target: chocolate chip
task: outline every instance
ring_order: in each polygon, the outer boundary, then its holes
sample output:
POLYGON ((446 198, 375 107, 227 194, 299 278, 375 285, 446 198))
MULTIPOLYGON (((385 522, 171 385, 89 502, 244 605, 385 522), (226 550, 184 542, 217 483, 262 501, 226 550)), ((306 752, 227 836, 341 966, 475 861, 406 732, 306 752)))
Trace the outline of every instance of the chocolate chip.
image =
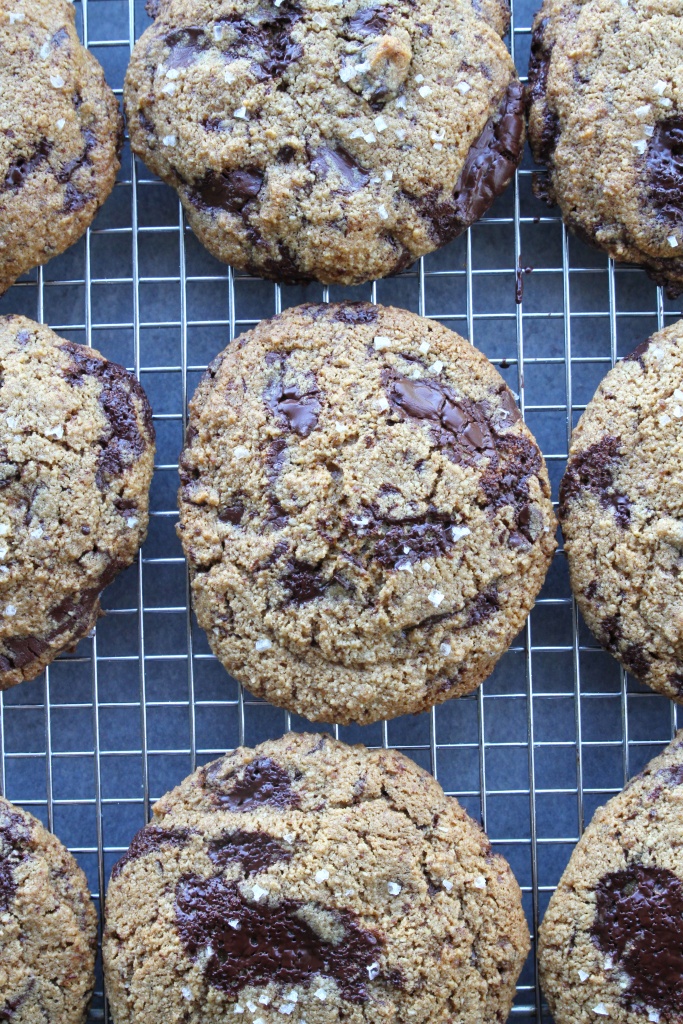
POLYGON ((241 213, 247 204, 258 196, 264 182, 264 172, 252 167, 223 172, 209 171, 202 179, 193 186, 189 194, 191 202, 199 209, 209 211, 221 209, 234 213, 241 213))
POLYGON ((467 608, 467 616, 465 622, 465 627, 467 628, 487 620, 498 611, 500 606, 497 591, 495 587, 489 587, 477 595, 467 608))
POLYGON ((505 385, 498 394, 500 406, 508 415, 509 423, 515 423, 521 419, 521 413, 516 403, 512 394, 505 385))
POLYGON ((377 509, 372 509, 350 518, 348 525, 360 538, 375 538, 375 544, 370 556, 386 569, 395 569, 402 564, 413 564, 425 558, 436 558, 448 552, 454 543, 452 531, 455 524, 450 518, 431 511, 422 516, 397 520, 382 516, 377 509))
POLYGON ((306 603, 323 596, 327 588, 327 583, 314 566, 294 560, 288 567, 288 571, 281 579, 282 586, 288 591, 290 601, 298 605, 306 603))
POLYGON ((646 176, 646 194, 649 204, 670 222, 680 226, 683 206, 683 117, 677 116, 656 123, 653 134, 649 142, 645 160, 646 176))
POLYGON ((615 614, 602 619, 600 626, 600 638, 603 645, 606 649, 612 653, 618 653, 619 647, 619 643, 623 636, 623 632, 619 615, 615 614))
POLYGON ((636 643, 627 645, 624 650, 620 652, 620 658, 626 669, 633 675, 642 680, 649 674, 650 661, 645 652, 642 644, 636 643))
POLYGON ((594 600, 597 594, 598 590, 598 584, 596 580, 592 580, 586 588, 584 592, 585 595, 588 600, 594 600))
POLYGON ((196 61, 210 44, 204 29, 199 26, 190 26, 172 31, 166 35, 164 40, 170 51, 163 64, 169 69, 175 69, 186 68, 196 61))
POLYGON ((334 321, 344 323, 350 325, 367 324, 376 322, 378 317, 377 307, 371 304, 359 302, 360 303, 350 303, 326 308, 332 312, 330 318, 334 321))
POLYGON ((223 122, 220 117, 206 117, 202 122, 203 128, 208 132, 216 133, 222 131, 223 122))
POLYGON ((279 149, 276 158, 279 163, 290 163, 296 155, 296 149, 290 145, 285 145, 279 149))
POLYGON ((683 764, 676 764, 660 769, 655 773, 657 778, 661 778, 667 786, 673 788, 683 784, 683 764))
POLYGON ((359 164, 349 152, 341 144, 331 148, 324 146, 320 147, 311 158, 310 163, 311 171, 323 181, 331 170, 341 181, 335 191, 349 193, 358 191, 366 185, 370 178, 369 172, 359 164))
POLYGON ((247 875, 261 872, 274 863, 291 860, 292 853, 284 848, 276 838, 266 832, 245 832, 240 830, 230 833, 225 833, 221 838, 210 841, 208 848, 208 854, 213 863, 222 867, 236 861, 240 862, 247 875))
POLYGON ((235 60, 247 57, 251 62, 251 68, 259 79, 281 76, 289 66, 302 56, 303 48, 290 37, 295 24, 301 20, 302 12, 298 4, 289 0, 285 0, 275 11, 259 7, 248 20, 235 15, 218 23, 233 34, 224 57, 235 60))
POLYGON ((544 34, 548 24, 548 18, 542 18, 536 26, 532 34, 528 81, 528 94, 530 102, 541 105, 542 128, 540 138, 534 145, 534 156, 539 163, 549 164, 556 147, 560 132, 558 116, 548 108, 546 100, 547 81, 553 45, 546 45, 544 34))
POLYGON ((86 377, 93 377, 101 383, 99 401, 108 424, 108 431, 100 437, 101 451, 98 460, 96 483, 101 490, 105 490, 113 477, 117 476, 138 459, 154 439, 154 432, 151 409, 145 393, 137 379, 122 366, 104 359, 95 358, 82 346, 66 341, 60 347, 71 357, 71 366, 63 375, 72 386, 81 386, 86 377), (143 437, 138 425, 138 415, 142 416, 147 437, 143 437))
MULTIPOLYGON (((220 792, 216 795, 221 807, 233 812, 246 812, 251 811, 263 805, 278 807, 286 807, 299 806, 299 796, 292 790, 290 777, 282 767, 270 758, 264 757, 251 761, 244 769, 241 777, 232 776, 220 782, 220 792), (231 788, 226 791, 224 787, 231 783, 231 788)), ((210 785, 216 779, 209 772, 206 779, 210 785)))
POLYGON ((203 957, 203 975, 213 987, 235 994, 246 986, 292 985, 309 983, 317 975, 335 980, 341 997, 353 1004, 367 1001, 368 967, 377 960, 383 943, 377 933, 362 929, 355 914, 347 910, 320 908, 343 932, 341 939, 334 943, 326 941, 300 915, 303 908, 312 904, 284 898, 274 905, 271 901, 249 903, 241 893, 238 882, 228 881, 222 876, 207 878, 191 874, 180 879, 175 891, 175 916, 177 929, 188 956, 193 960, 203 957), (239 921, 239 929, 229 925, 232 920, 239 921))
POLYGON ((649 348, 654 338, 651 336, 641 343, 628 355, 624 359, 625 362, 630 361, 638 362, 644 370, 644 361, 642 357, 649 348))
POLYGON ((22 816, 12 811, 0 809, 0 911, 7 912, 17 890, 17 884, 14 877, 14 869, 25 859, 30 842, 31 828, 22 816))
POLYGON ((115 498, 113 503, 117 511, 123 516, 127 516, 138 511, 137 503, 133 500, 124 498, 119 496, 115 498))
POLYGON ((65 184, 71 181, 74 174, 86 164, 90 162, 90 154, 97 145, 97 139, 94 133, 89 128, 81 129, 83 144, 83 148, 79 156, 69 161, 62 165, 55 175, 57 181, 61 184, 65 184))
POLYGON ((245 510, 243 502, 235 501, 229 505, 221 507, 217 516, 221 522, 226 522, 236 526, 240 524, 245 510))
POLYGON ((571 513, 571 503, 585 491, 593 492, 598 496, 603 507, 613 509, 616 522, 624 530, 630 522, 630 499, 625 495, 615 491, 613 483, 613 465, 620 457, 621 442, 619 437, 605 436, 598 442, 590 446, 570 459, 565 473, 560 485, 560 495, 559 516, 562 521, 571 513))
POLYGON ((317 425, 321 405, 318 399, 319 392, 315 383, 309 383, 305 391, 294 383, 286 385, 278 381, 268 389, 266 396, 266 403, 273 413, 286 421, 288 429, 302 437, 307 437, 317 425))
POLYGON ((421 215, 429 221, 432 235, 439 247, 450 242, 486 213, 495 199, 508 185, 522 156, 524 132, 524 114, 523 91, 519 82, 514 80, 508 87, 500 103, 497 113, 488 121, 479 137, 469 150, 453 194, 433 191, 423 196, 413 196, 406 193, 421 215))
POLYGON ((346 32, 363 37, 370 35, 379 35, 386 31, 391 15, 391 8, 384 6, 372 6, 359 10, 350 17, 344 20, 344 27, 346 32))
POLYGON ((111 879, 117 879, 126 865, 131 862, 166 846, 182 847, 189 841, 191 833, 189 829, 166 829, 150 824, 139 830, 133 838, 127 852, 117 861, 112 870, 111 879))
POLYGON ((665 868, 634 864, 623 870, 602 876, 596 887, 596 909, 591 931, 592 940, 605 955, 609 955, 627 983, 620 1000, 629 1011, 643 1013, 646 1006, 676 1018, 680 1010, 680 994, 683 987, 683 935, 680 924, 683 914, 683 885, 677 875, 665 868))
POLYGON ((64 200, 62 210, 66 213, 75 213, 85 208, 86 205, 94 199, 93 193, 85 193, 81 191, 70 182, 66 186, 64 194, 64 200))
POLYGON ((0 192, 18 190, 41 164, 47 160, 54 145, 46 139, 42 138, 29 157, 20 157, 11 164, 8 170, 3 183, 0 188, 0 192))

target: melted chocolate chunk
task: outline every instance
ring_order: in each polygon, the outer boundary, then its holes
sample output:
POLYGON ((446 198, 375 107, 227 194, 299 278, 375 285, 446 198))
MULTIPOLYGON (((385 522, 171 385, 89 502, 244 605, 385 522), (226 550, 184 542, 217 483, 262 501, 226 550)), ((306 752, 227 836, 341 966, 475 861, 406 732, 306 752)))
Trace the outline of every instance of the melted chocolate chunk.
POLYGON ((66 186, 64 193, 63 213, 74 213, 84 209, 87 205, 94 197, 92 193, 85 193, 80 190, 70 182, 66 186))
POLYGON ((30 827, 22 816, 11 811, 3 811, 0 818, 0 911, 7 911, 14 897, 17 887, 14 877, 14 869, 21 861, 25 859, 30 841, 30 827))
POLYGON ((628 355, 624 359, 625 362, 632 361, 638 362, 643 369, 644 367, 643 354, 649 349, 654 337, 650 337, 641 343, 628 355))
MULTIPOLYGON (((221 806, 232 812, 246 812, 254 810, 263 805, 278 807, 298 806, 299 796, 292 790, 290 776, 282 767, 270 758, 262 757, 252 761, 244 768, 241 779, 232 776, 220 783, 221 792, 217 795, 221 806), (230 791, 224 791, 223 786, 233 783, 230 791)), ((210 770, 206 777, 209 784, 215 780, 210 770)))
POLYGON ((508 87, 499 106, 497 114, 488 121, 478 139, 472 146, 466 158, 453 194, 449 196, 433 191, 422 197, 410 197, 421 215, 430 221, 432 234, 438 245, 442 246, 451 241, 484 215, 498 195, 502 193, 513 176, 522 155, 524 132, 524 106, 522 85, 514 80, 508 87))
POLYGON ((42 138, 30 156, 19 158, 10 165, 0 190, 0 192, 9 191, 16 191, 23 186, 26 181, 41 164, 47 160, 54 145, 46 139, 42 138))
MULTIPOLYGON (((334 321, 352 325, 373 323, 377 321, 378 314, 377 307, 367 303, 358 302, 360 303, 350 303, 336 307, 330 318, 334 321)), ((327 307, 323 306, 323 310, 327 307)))
POLYGON ((324 579, 315 567, 299 561, 293 561, 288 567, 288 571, 281 579, 282 586, 289 592, 289 598, 291 602, 300 605, 323 596, 329 584, 324 579))
POLYGON ((414 564, 424 558, 435 558, 447 553, 454 543, 452 531, 455 525, 449 517, 431 509, 424 516, 395 519, 384 516, 375 508, 371 508, 348 519, 347 527, 359 537, 373 539, 375 543, 370 556, 386 569, 392 570, 403 564, 414 564))
POLYGON ((318 974, 334 979, 343 998, 349 1002, 360 1003, 367 1000, 368 967, 375 962, 382 947, 382 941, 376 933, 360 928, 356 914, 350 911, 321 909, 343 928, 343 937, 335 944, 325 941, 299 914, 308 904, 286 898, 271 906, 270 902, 248 903, 242 895, 237 882, 228 882, 221 876, 209 878, 192 875, 180 879, 176 887, 175 900, 176 927, 189 957, 194 960, 202 955, 204 975, 210 984, 230 994, 237 994, 244 986, 286 985, 307 984, 318 974), (230 920, 239 922, 239 929, 229 925, 230 920))
POLYGON ((353 15, 344 21, 345 30, 351 34, 363 36, 382 34, 387 28, 391 15, 391 8, 383 6, 371 6, 359 10, 353 15))
POLYGON ((292 0, 285 0, 278 8, 268 10, 260 7, 248 20, 235 16, 219 23, 233 32, 233 37, 229 44, 225 56, 229 59, 248 58, 251 62, 252 69, 260 79, 281 76, 289 66, 301 58, 303 51, 302 46, 291 38, 292 29, 302 16, 301 8, 292 0))
POLYGON ((235 501, 229 505, 221 507, 218 517, 221 522, 226 522, 236 526, 240 524, 245 510, 244 504, 240 501, 235 501))
POLYGON ((674 1018, 680 1013, 680 995, 683 988, 683 932, 680 927, 683 916, 683 885, 678 877, 668 869, 634 864, 621 871, 608 874, 601 879, 596 888, 596 910, 591 932, 592 940, 605 955, 609 955, 630 981, 621 998, 624 1005, 631 1011, 644 1012, 645 1007, 656 1009, 674 1018))
POLYGON ((645 652, 642 644, 628 644, 625 649, 620 653, 621 660, 627 670, 633 675, 642 680, 649 673, 650 661, 645 652))
POLYGON ((620 437, 605 436, 598 442, 590 446, 570 459, 565 473, 560 485, 560 496, 559 515, 561 520, 565 519, 571 511, 570 505, 583 491, 588 490, 598 495, 601 505, 605 508, 613 508, 616 522, 624 530, 630 522, 630 498, 614 490, 612 466, 620 457, 620 437))
POLYGON ((619 643, 622 638, 623 634, 620 618, 618 615, 604 617, 600 625, 601 633, 601 641, 608 651, 616 654, 619 649, 619 643))
POLYGON ((137 419, 138 413, 134 399, 137 399, 147 435, 152 442, 154 437, 151 409, 145 393, 135 377, 118 364, 90 356, 84 347, 65 341, 60 347, 71 356, 72 366, 64 375, 72 386, 81 386, 85 377, 94 376, 101 384, 99 399, 110 429, 98 440, 102 449, 98 458, 97 485, 102 491, 107 488, 112 478, 119 475, 143 454, 147 446, 147 440, 141 434, 137 419))
POLYGON ((656 777, 662 779, 667 786, 673 788, 683 784, 683 764, 676 764, 660 769, 656 773, 656 777))
POLYGON ((657 123, 649 143, 645 160, 646 192, 648 203, 671 223, 678 225, 683 221, 683 117, 676 116, 657 123))
POLYGON ((549 19, 545 18, 538 23, 532 34, 528 81, 528 94, 531 103, 542 104, 542 126, 540 140, 534 145, 534 154, 538 163, 549 164, 560 135, 559 120, 556 114, 550 111, 546 102, 547 81, 552 51, 552 47, 545 47, 544 34, 549 19))
POLYGON ((310 161, 310 168, 317 177, 324 180, 330 171, 335 172, 340 179, 339 192, 350 193, 358 191, 366 185, 370 178, 369 172, 359 164, 351 154, 342 145, 337 145, 334 149, 324 146, 320 147, 315 153, 310 161))
POLYGON ((198 26, 189 26, 184 28, 171 31, 166 36, 164 40, 170 51, 164 62, 165 66, 170 69, 186 68, 196 61, 208 47, 210 43, 203 28, 198 26))
POLYGON ((522 536, 532 543, 536 540, 531 529, 531 509, 528 503, 529 497, 529 480, 540 473, 541 465, 541 456, 536 446, 527 437, 511 434, 496 437, 496 450, 497 460, 492 460, 482 477, 481 486, 490 507, 495 510, 508 505, 514 506, 517 526, 522 536))
POLYGON ((317 425, 321 405, 318 399, 319 392, 315 384, 310 384, 308 390, 302 392, 296 384, 285 385, 279 380, 270 390, 267 396, 267 404, 273 413, 286 421, 289 430, 294 432, 302 437, 307 437, 317 425))
POLYGON ((118 878, 126 865, 130 862, 167 846, 181 847, 186 844, 190 837, 191 833, 189 829, 166 829, 153 825, 147 825, 138 831, 133 838, 128 850, 113 867, 111 875, 112 879, 118 878))
POLYGON ((222 867, 229 863, 240 861, 246 875, 260 873, 275 862, 291 860, 292 853, 284 848, 276 838, 266 832, 252 832, 236 831, 211 841, 208 847, 208 854, 213 863, 222 867))
POLYGON ((466 628, 480 623, 490 618, 500 607, 496 587, 489 587, 476 596, 467 609, 467 617, 465 623, 466 628))
POLYGON ((234 213, 241 213, 250 202, 258 196, 264 182, 264 172, 252 167, 223 172, 210 171, 197 183, 191 188, 190 199, 197 208, 207 211, 222 209, 234 213))
POLYGON ((89 128, 84 128, 81 132, 83 139, 83 149, 80 155, 64 164, 56 173, 56 178, 59 183, 64 184, 69 183, 76 172, 86 164, 90 162, 90 155, 92 151, 97 145, 97 139, 95 135, 89 128))

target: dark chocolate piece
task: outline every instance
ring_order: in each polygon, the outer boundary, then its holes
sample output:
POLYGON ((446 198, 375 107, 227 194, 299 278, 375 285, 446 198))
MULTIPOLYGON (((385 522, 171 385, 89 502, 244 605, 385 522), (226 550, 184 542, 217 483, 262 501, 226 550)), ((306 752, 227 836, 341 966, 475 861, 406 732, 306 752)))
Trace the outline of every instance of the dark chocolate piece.
POLYGON ((329 584, 324 579, 315 567, 299 561, 294 561, 289 564, 286 574, 281 579, 282 586, 289 592, 289 600, 295 604, 300 605, 323 596, 329 584))
POLYGON ((31 830, 30 826, 22 816, 12 811, 0 810, 0 911, 4 912, 8 910, 16 892, 17 886, 14 877, 14 868, 25 858, 30 841, 31 830))
POLYGON ((210 841, 208 848, 208 854, 213 863, 222 867, 229 863, 237 861, 241 863, 246 875, 260 873, 276 862, 290 860, 292 855, 290 851, 284 848, 279 840, 266 832, 246 832, 241 830, 230 833, 225 833, 221 838, 210 841))
POLYGON ((206 775, 207 783, 215 790, 218 785, 217 799, 221 806, 232 812, 246 812, 254 810, 262 805, 278 807, 290 807, 299 805, 299 796, 292 790, 290 776, 282 767, 270 758, 262 757, 250 762, 243 770, 241 777, 231 776, 217 784, 214 773, 208 770, 206 775))
POLYGON ((295 0, 285 0, 276 8, 258 7, 247 20, 236 15, 218 23, 234 34, 225 52, 226 59, 248 58, 255 73, 261 79, 282 76, 288 67, 302 56, 303 47, 291 37, 293 26, 301 20, 302 12, 295 0))
POLYGON ((340 179, 339 192, 350 193, 358 191, 366 185, 370 179, 370 175, 343 146, 338 145, 333 148, 322 146, 317 150, 310 161, 310 168, 318 178, 325 179, 330 171, 335 172, 340 179))
POLYGON ((619 437, 606 436, 602 439, 571 458, 560 485, 560 494, 559 515, 561 520, 565 519, 571 511, 570 505, 585 489, 598 495, 601 505, 606 508, 613 508, 616 522, 624 530, 630 522, 630 499, 625 495, 615 490, 613 484, 613 465, 620 457, 621 442, 619 437))
POLYGON ((190 198, 194 205, 201 209, 209 211, 219 209, 223 209, 233 213, 241 213, 247 204, 257 197, 262 187, 265 174, 257 168, 251 167, 222 172, 210 171, 192 187, 190 198))
POLYGON ((197 60, 210 44, 204 29, 199 26, 189 26, 171 31, 166 36, 164 41, 168 46, 170 51, 163 64, 169 69, 179 69, 188 67, 197 60))
POLYGON ((46 139, 42 138, 29 157, 20 157, 11 164, 8 170, 3 183, 0 187, 0 192, 9 191, 15 191, 22 187, 27 179, 41 164, 47 160, 54 145, 46 139))
POLYGON ((377 960, 383 946, 379 934, 360 928, 357 917, 352 911, 322 908, 343 930, 343 937, 336 943, 327 942, 299 915, 303 908, 312 905, 286 898, 273 905, 269 899, 256 903, 248 902, 241 894, 238 882, 228 882, 222 876, 207 878, 191 875, 180 879, 176 887, 175 902, 176 927, 189 957, 194 960, 202 957, 204 978, 213 986, 234 995, 246 986, 307 984, 318 974, 335 980, 342 998, 355 1004, 367 1001, 368 967, 377 960))
POLYGON ((111 878, 116 880, 128 863, 166 846, 180 847, 186 844, 190 837, 191 833, 188 829, 168 829, 149 824, 138 831, 133 838, 127 852, 117 861, 112 870, 111 878))
POLYGON ((465 623, 466 628, 476 625, 490 618, 500 607, 496 588, 492 586, 477 595, 467 608, 467 617, 465 623))
POLYGON ((373 35, 379 35, 385 32, 391 16, 391 8, 384 6, 371 6, 359 10, 344 21, 344 28, 349 33, 363 37, 373 35))
POLYGON ((628 355, 624 359, 625 362, 632 361, 638 362, 643 369, 644 367, 643 355, 649 348, 654 338, 651 336, 641 343, 628 355))
POLYGON ((548 22, 548 18, 543 18, 535 27, 532 34, 528 79, 528 95, 531 103, 542 105, 542 126, 540 140, 534 144, 534 155, 537 162, 548 165, 555 150, 560 133, 559 120, 556 114, 548 108, 546 100, 547 81, 552 51, 552 46, 546 46, 544 35, 548 22))
POLYGON ((663 217, 673 225, 680 226, 683 222, 683 117, 675 116, 655 124, 654 133, 649 141, 645 161, 646 194, 648 203, 663 217))
POLYGON ((304 388, 300 388, 296 383, 284 384, 280 378, 269 388, 266 397, 266 403, 273 413, 286 421, 289 430, 303 437, 307 437, 317 425, 318 419, 321 409, 321 404, 318 397, 320 393, 314 380, 306 382, 304 388))

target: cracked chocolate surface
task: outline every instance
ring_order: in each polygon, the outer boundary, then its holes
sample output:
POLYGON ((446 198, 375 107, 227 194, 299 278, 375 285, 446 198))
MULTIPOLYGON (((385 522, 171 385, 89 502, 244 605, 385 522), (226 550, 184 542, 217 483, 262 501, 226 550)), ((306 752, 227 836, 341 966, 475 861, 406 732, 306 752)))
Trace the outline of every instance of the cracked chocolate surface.
POLYGON ((70 648, 92 629, 100 612, 99 599, 102 590, 131 563, 146 532, 149 487, 154 455, 154 431, 147 397, 132 374, 95 351, 59 338, 49 330, 23 317, 0 318, 0 443, 5 469, 0 498, 0 690, 34 677, 61 652, 70 648))
POLYGON ((501 37, 509 17, 505 0, 463 1, 452 11, 431 0, 416 6, 408 0, 383 4, 357 0, 321 11, 297 0, 276 3, 246 0, 210 8, 200 0, 167 0, 157 6, 155 20, 136 45, 125 83, 125 101, 133 149, 155 173, 178 191, 196 235, 217 258, 255 274, 280 281, 353 284, 400 272, 421 256, 445 244, 482 216, 508 184, 520 159, 525 135, 522 88, 501 37))
POLYGON ((113 1012, 119 1024, 133 1024, 144 1006, 146 1024, 162 1024, 163 1016, 182 1015, 188 1024, 212 1024, 254 1008, 265 1024, 274 1024, 290 1013, 319 1022, 333 1005, 337 1014, 375 1016, 378 1006, 392 1015, 423 1013, 436 1020, 450 1013, 471 1024, 493 1024, 507 1016, 529 940, 519 890, 505 861, 493 853, 484 833, 429 775, 399 753, 343 745, 327 735, 290 734, 252 749, 242 748, 198 770, 156 805, 150 834, 190 834, 187 844, 166 842, 145 859, 134 855, 109 886, 103 947, 106 983, 113 1012), (264 800, 236 808, 215 799, 256 766, 271 765, 292 782, 298 800, 279 802, 276 789, 264 800))
POLYGON ((84 233, 114 186, 124 128, 116 99, 104 80, 103 70, 93 56, 81 46, 74 25, 74 6, 62 0, 46 5, 35 0, 26 0, 21 9, 22 18, 12 21, 5 12, 0 30, 0 91, 3 129, 0 133, 0 295, 23 273, 64 251, 84 233))
POLYGON ((180 535, 191 566, 194 607, 217 656, 250 691, 316 721, 366 721, 416 711, 478 686, 521 626, 544 576, 554 545, 554 521, 543 459, 503 381, 478 352, 446 329, 402 311, 356 304, 347 306, 305 305, 264 323, 227 350, 217 371, 205 378, 192 402, 188 445, 181 456, 180 535), (447 693, 439 685, 458 676, 459 683, 447 693))

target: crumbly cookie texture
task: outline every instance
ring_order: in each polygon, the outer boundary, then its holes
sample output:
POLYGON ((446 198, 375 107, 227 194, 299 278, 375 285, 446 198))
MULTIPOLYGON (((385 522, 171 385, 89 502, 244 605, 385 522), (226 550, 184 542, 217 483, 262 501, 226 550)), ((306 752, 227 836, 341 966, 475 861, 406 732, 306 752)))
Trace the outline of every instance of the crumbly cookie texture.
POLYGON ((666 0, 654 6, 646 0, 607 0, 545 0, 534 21, 529 76, 529 135, 535 158, 549 168, 548 182, 538 182, 542 197, 559 203, 565 222, 583 239, 594 244, 617 260, 642 264, 658 283, 665 284, 674 295, 683 290, 683 82, 683 4, 678 0, 666 0))
POLYGON ((98 351, 61 339, 46 327, 20 316, 0 317, 0 690, 37 676, 49 662, 88 633, 100 614, 99 596, 104 587, 133 560, 147 532, 149 490, 154 460, 154 433, 148 400, 135 377, 122 367, 105 359, 98 351))
POLYGON ((259 275, 281 281, 309 280, 353 284, 396 272, 449 241, 481 216, 510 180, 521 157, 524 140, 523 91, 500 34, 507 26, 506 0, 438 0, 334 3, 324 0, 162 0, 152 6, 156 19, 137 43, 126 78, 125 101, 132 148, 153 171, 177 190, 198 239, 219 259, 259 275))
POLYGON ((169 1020, 198 1024, 244 1020, 322 1024, 374 1022, 493 1024, 507 1019, 517 978, 530 945, 519 888, 505 860, 493 852, 483 831, 429 774, 395 751, 350 747, 324 735, 289 735, 251 749, 243 748, 198 770, 156 805, 153 821, 136 835, 126 856, 115 866, 107 895, 103 950, 108 995, 116 1024, 163 1024, 169 1020))
POLYGON ((84 873, 64 846, 32 816, 0 796, 0 1020, 20 1024, 51 1022, 55 1024, 84 1024, 88 1005, 95 981, 94 967, 97 944, 97 921, 84 873))
POLYGON ((560 515, 573 590, 582 613, 593 633, 630 673, 672 699, 683 703, 683 418, 683 320, 653 335, 605 377, 574 431, 567 470, 560 488, 560 515))
POLYGON ((542 985, 556 1024, 593 1024, 604 1019, 617 1024, 676 1024, 683 1019, 681 996, 683 989, 683 940, 680 921, 683 914, 683 855, 681 847, 681 822, 683 818, 683 730, 661 756, 654 759, 619 795, 598 810, 575 850, 551 900, 540 931, 539 958, 542 985))
POLYGON ((192 401, 186 447, 182 455, 179 533, 190 565, 195 611, 217 657, 252 692, 315 721, 368 722, 422 710, 478 686, 520 630, 540 588, 555 546, 555 525, 544 461, 502 378, 480 352, 441 325, 402 310, 362 304, 308 305, 290 310, 237 339, 213 362, 192 401))
POLYGON ((23 273, 59 254, 80 238, 113 188, 119 165, 118 153, 123 137, 123 125, 115 96, 106 84, 100 63, 80 44, 74 25, 74 5, 64 0, 0 0, 0 295, 23 273))

